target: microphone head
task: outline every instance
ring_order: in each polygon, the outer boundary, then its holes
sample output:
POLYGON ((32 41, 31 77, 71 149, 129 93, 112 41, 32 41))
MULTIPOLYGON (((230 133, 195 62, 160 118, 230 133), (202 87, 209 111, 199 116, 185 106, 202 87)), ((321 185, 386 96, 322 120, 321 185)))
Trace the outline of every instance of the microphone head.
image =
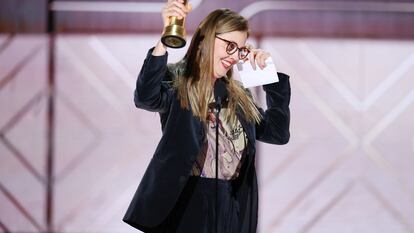
POLYGON ((224 78, 220 78, 215 81, 214 88, 214 97, 217 105, 221 108, 222 101, 227 99, 228 93, 227 94, 226 82, 222 79, 224 78))

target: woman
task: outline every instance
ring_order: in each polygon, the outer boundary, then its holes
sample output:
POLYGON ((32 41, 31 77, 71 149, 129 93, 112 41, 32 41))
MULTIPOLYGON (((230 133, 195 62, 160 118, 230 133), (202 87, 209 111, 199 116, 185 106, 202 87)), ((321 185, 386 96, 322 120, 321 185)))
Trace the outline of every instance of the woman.
MULTIPOLYGON (((167 50, 160 41, 148 53, 137 80, 134 100, 137 107, 150 111, 159 112, 163 133, 161 139, 123 220, 129 224, 145 232, 170 233, 201 233, 214 232, 217 216, 218 220, 218 232, 225 233, 247 232, 252 233, 256 232, 258 205, 257 183, 255 168, 255 140, 276 144, 286 144, 289 139, 289 111, 290 91, 289 76, 278 73, 279 82, 263 86, 266 96, 268 108, 264 111, 256 106, 249 92, 233 79, 232 66, 241 60, 249 60, 253 67, 265 68, 265 61, 271 54, 259 49, 253 49, 245 44, 248 36, 248 22, 238 14, 227 9, 220 9, 209 14, 198 26, 185 57, 179 63, 167 65, 167 50), (215 129, 213 88, 216 80, 225 80, 228 95, 220 115, 219 132, 218 206, 217 213, 215 207, 215 129)), ((168 18, 172 16, 185 17, 190 10, 179 0, 169 0, 162 12, 164 24, 168 25, 168 18)))

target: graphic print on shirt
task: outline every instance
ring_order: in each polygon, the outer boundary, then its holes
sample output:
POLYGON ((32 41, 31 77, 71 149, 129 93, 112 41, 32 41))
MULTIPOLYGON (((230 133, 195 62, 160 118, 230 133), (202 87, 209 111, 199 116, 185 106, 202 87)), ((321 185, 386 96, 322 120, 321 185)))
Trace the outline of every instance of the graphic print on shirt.
MULTIPOLYGON (((227 108, 223 108, 220 113, 219 126, 219 163, 218 179, 229 180, 237 178, 241 165, 243 151, 247 144, 247 138, 242 126, 238 120, 234 126, 222 121, 222 120, 226 114, 227 108)), ((216 143, 215 145, 216 127, 214 109, 209 109, 206 134, 206 140, 194 165, 192 171, 192 175, 210 178, 215 178, 215 155, 216 143)))

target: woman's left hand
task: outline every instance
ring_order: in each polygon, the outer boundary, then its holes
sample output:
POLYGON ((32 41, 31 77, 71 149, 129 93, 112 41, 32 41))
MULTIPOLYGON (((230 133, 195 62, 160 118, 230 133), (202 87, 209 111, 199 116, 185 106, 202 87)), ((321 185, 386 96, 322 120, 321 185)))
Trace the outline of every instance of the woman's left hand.
POLYGON ((266 59, 270 57, 271 55, 270 53, 264 50, 260 49, 255 49, 250 46, 250 48, 249 48, 251 52, 250 53, 248 56, 247 60, 249 60, 254 70, 256 70, 256 63, 258 67, 259 66, 260 69, 264 69, 266 66, 266 59))

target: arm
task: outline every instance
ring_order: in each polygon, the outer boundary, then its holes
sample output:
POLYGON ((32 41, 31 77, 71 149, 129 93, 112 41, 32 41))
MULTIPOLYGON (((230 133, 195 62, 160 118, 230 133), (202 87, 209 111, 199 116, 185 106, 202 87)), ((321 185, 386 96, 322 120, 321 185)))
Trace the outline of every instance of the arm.
POLYGON ((256 139, 263 142, 274 144, 285 144, 289 141, 290 135, 289 127, 290 121, 290 112, 289 108, 290 98, 290 87, 289 76, 282 73, 278 73, 279 82, 266 85, 263 86, 263 88, 266 93, 267 111, 263 111, 260 107, 259 110, 262 116, 262 120, 260 124, 256 124, 256 139))
MULTIPOLYGON (((162 84, 162 81, 168 73, 167 68, 167 56, 166 47, 159 41, 155 47, 149 51, 139 74, 136 84, 136 89, 134 93, 134 100, 136 107, 151 111, 163 113, 167 111, 169 106, 171 96, 169 93, 169 89, 167 85, 162 84)), ((162 17, 164 25, 164 29, 168 25, 171 17, 177 17, 181 19, 187 16, 188 12, 192 9, 190 5, 185 6, 182 0, 168 0, 162 11, 162 17)))
POLYGON ((137 108, 141 108, 150 111, 159 112, 163 112, 167 111, 170 101, 170 96, 168 93, 168 89, 162 82, 167 74, 167 60, 168 54, 162 44, 159 42, 155 48, 149 50, 149 51, 137 79, 135 92, 134 93, 134 101, 137 108))

